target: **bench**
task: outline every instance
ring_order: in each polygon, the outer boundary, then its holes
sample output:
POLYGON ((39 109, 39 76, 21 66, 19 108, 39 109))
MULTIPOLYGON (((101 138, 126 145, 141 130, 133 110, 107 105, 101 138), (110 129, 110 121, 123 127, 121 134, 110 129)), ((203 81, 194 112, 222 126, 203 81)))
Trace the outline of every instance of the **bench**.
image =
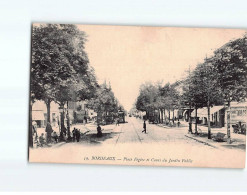
POLYGON ((212 139, 218 142, 223 142, 224 140, 224 138, 226 134, 224 133, 218 132, 214 138, 212 139))

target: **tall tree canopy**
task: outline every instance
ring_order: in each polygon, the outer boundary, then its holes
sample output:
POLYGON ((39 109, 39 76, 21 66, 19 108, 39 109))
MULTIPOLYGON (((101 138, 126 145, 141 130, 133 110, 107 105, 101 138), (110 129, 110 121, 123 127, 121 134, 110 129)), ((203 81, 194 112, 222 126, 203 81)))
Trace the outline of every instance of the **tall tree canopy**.
POLYGON ((42 100, 46 102, 47 106, 47 121, 50 122, 50 102, 54 101, 58 103, 63 107, 66 101, 89 99, 94 95, 97 84, 93 68, 90 66, 87 54, 86 53, 84 47, 86 39, 86 34, 74 25, 62 24, 40 24, 38 25, 34 25, 32 31, 32 51, 31 78, 31 83, 30 90, 32 102, 36 100, 42 100))

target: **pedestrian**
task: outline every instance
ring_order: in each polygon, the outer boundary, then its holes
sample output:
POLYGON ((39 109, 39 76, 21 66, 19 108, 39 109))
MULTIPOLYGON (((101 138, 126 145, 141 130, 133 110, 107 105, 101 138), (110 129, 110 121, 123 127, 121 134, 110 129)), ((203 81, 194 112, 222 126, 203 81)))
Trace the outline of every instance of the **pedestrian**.
POLYGON ((32 135, 34 138, 34 141, 37 142, 38 140, 37 127, 37 123, 34 121, 32 124, 32 135), (34 136, 35 136, 36 137, 34 137, 34 136))
POLYGON ((87 124, 87 117, 85 115, 84 118, 85 124, 87 124))
POLYGON ((76 139, 78 143, 80 140, 80 130, 78 129, 76 129, 76 139))
POLYGON ((45 145, 45 139, 44 134, 43 132, 39 138, 39 142, 41 147, 43 147, 44 143, 45 145))
POLYGON ((47 143, 51 143, 51 135, 53 131, 53 130, 50 123, 48 122, 47 121, 46 131, 45 129, 47 136, 47 143))
POLYGON ((56 132, 54 131, 53 130, 52 137, 55 141, 57 144, 58 140, 58 136, 56 132))
POLYGON ((102 137, 102 130, 99 124, 98 123, 97 130, 97 137, 102 137))
POLYGON ((145 119, 143 125, 143 129, 142 134, 143 132, 146 133, 146 126, 145 119))
POLYGON ((73 142, 75 142, 76 138, 76 129, 74 128, 72 132, 73 138, 73 142))
POLYGON ((116 118, 116 126, 120 125, 119 124, 119 120, 120 119, 116 118))

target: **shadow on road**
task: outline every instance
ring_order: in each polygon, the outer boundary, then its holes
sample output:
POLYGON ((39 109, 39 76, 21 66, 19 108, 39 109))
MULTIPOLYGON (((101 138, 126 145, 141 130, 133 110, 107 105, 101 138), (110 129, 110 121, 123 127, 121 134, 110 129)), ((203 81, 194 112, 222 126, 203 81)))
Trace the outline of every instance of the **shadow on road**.
POLYGON ((87 134, 82 137, 81 138, 80 143, 85 144, 85 143, 89 144, 96 145, 102 144, 103 141, 110 139, 112 139, 120 134, 122 132, 110 132, 108 133, 104 133, 103 132, 102 137, 97 137, 97 135, 95 134, 87 134))

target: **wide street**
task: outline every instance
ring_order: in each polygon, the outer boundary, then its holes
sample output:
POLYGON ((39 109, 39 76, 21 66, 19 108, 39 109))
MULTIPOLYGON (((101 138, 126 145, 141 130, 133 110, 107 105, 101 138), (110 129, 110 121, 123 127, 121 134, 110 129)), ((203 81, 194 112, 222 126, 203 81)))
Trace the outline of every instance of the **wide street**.
POLYGON ((194 137, 194 135, 188 134, 188 128, 185 124, 180 127, 173 127, 159 126, 155 124, 149 124, 147 121, 147 133, 142 133, 143 127, 143 120, 137 119, 133 117, 126 117, 126 123, 118 125, 114 124, 102 126, 102 137, 97 137, 96 124, 90 123, 85 125, 81 124, 76 124, 70 128, 79 128, 82 134, 80 142, 60 142, 47 147, 30 149, 30 162, 53 162, 76 163, 115 164, 133 164, 138 165, 141 161, 138 159, 156 159, 153 161, 141 163, 144 165, 161 165, 174 166, 227 167, 242 167, 245 159, 245 136, 242 135, 244 140, 239 147, 233 143, 234 147, 230 147, 226 142, 216 143, 212 140, 209 140, 205 137, 194 137), (94 158, 104 159, 109 157, 116 160, 114 161, 95 160, 94 158))
MULTIPOLYGON (((200 141, 200 137, 196 137, 194 140, 192 135, 188 134, 188 126, 182 125, 180 127, 176 127, 160 126, 156 124, 150 124, 146 122, 147 129, 147 133, 142 133, 143 127, 143 120, 133 117, 126 117, 126 123, 123 123, 118 126, 115 124, 101 126, 102 128, 103 136, 99 138, 96 135, 97 133, 95 124, 91 123, 85 125, 83 124, 78 124, 72 125, 71 130, 72 131, 74 127, 80 129, 82 134, 80 142, 78 143, 73 142, 67 143, 64 142, 53 145, 54 148, 59 147, 64 147, 68 146, 72 144, 81 145, 96 146, 94 145, 102 146, 107 144, 111 144, 113 146, 117 146, 123 144, 136 144, 134 145, 148 144, 173 145, 187 145, 192 147, 196 145, 197 149, 201 147, 209 149, 216 149, 210 144, 206 144, 200 141)), ((232 134, 233 137, 240 138, 244 140, 246 136, 242 135, 232 134)), ((207 127, 198 126, 198 129, 201 129, 206 135, 207 127)), ((38 129, 38 134, 45 133, 45 129, 43 128, 38 129)), ((222 129, 212 129, 212 133, 217 133, 217 131, 222 131, 222 129)), ((218 149, 217 144, 220 146, 223 144, 211 141, 218 149)), ((52 128, 58 133, 59 133, 59 128, 52 128)), ((208 141, 205 136, 203 137, 206 142, 208 141)), ((219 147, 221 150, 226 148, 219 147)), ((239 149, 243 151, 243 147, 239 149)))
POLYGON ((143 120, 137 119, 133 117, 127 117, 126 121, 128 122, 124 124, 121 124, 115 128, 114 127, 113 131, 116 136, 113 137, 111 141, 117 145, 118 144, 130 143, 132 142, 140 144, 145 143, 157 143, 161 144, 172 143, 176 144, 179 143, 184 143, 192 145, 196 144, 196 145, 200 146, 203 144, 200 144, 194 140, 187 137, 184 135, 188 132, 186 127, 177 128, 179 127, 172 128, 168 127, 164 128, 159 126, 155 124, 150 124, 146 121, 147 129, 147 133, 142 133, 143 127, 143 120))

